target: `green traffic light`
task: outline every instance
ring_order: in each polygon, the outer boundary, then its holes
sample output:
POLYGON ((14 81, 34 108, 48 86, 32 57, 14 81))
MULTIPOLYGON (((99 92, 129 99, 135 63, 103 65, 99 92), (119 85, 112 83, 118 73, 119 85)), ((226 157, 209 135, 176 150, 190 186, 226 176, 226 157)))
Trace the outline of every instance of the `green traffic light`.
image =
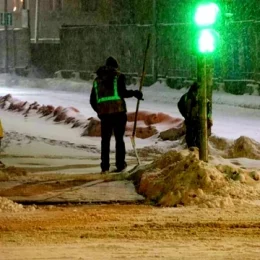
POLYGON ((211 53, 215 51, 217 42, 218 35, 217 35, 216 31, 209 29, 204 29, 200 31, 198 41, 198 46, 199 52, 204 53, 211 53))
POLYGON ((211 53, 215 51, 216 49, 217 43, 219 39, 219 35, 216 31, 217 22, 219 22, 220 9, 219 7, 214 1, 210 2, 211 1, 207 2, 204 1, 204 2, 197 6, 194 18, 198 31, 197 37, 198 51, 201 53, 211 53))
POLYGON ((197 25, 202 26, 207 26, 212 25, 216 22, 219 11, 219 8, 217 4, 213 3, 205 3, 207 4, 202 4, 199 6, 198 7, 195 14, 195 21, 197 25))

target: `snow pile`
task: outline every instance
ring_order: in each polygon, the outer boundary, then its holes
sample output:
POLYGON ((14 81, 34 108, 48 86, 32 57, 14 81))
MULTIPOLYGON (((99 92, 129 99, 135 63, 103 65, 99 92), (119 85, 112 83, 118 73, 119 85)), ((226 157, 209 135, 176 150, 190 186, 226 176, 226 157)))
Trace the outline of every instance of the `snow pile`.
MULTIPOLYGON (((183 119, 175 117, 176 118, 172 117, 167 114, 163 113, 154 113, 147 111, 139 111, 137 118, 137 123, 135 131, 135 136, 139 138, 144 139, 157 135, 159 133, 163 133, 160 131, 166 131, 170 130, 173 137, 174 135, 175 140, 183 135, 183 119)), ((101 121, 97 118, 93 117, 89 118, 89 122, 87 126, 86 124, 85 130, 82 134, 82 136, 101 136, 101 121)), ((127 123, 126 127, 125 136, 132 136, 134 124, 135 116, 135 112, 127 112, 127 123)))
POLYGON ((29 211, 34 211, 36 210, 36 206, 34 205, 27 206, 25 207, 21 204, 19 204, 7 198, 3 197, 0 196, 0 213, 3 212, 12 212, 29 211))
MULTIPOLYGON (((56 107, 50 104, 46 105, 41 105, 36 101, 32 103, 14 98, 11 94, 7 94, 7 95, 0 97, 0 109, 21 113, 26 118, 32 116, 44 117, 48 120, 58 123, 70 124, 72 128, 80 127, 85 129, 81 134, 81 136, 101 136, 101 129, 100 120, 94 117, 88 118, 84 117, 76 107, 66 107, 60 106, 56 107)), ((183 119, 172 117, 165 113, 154 113, 147 111, 139 111, 137 120, 136 137, 144 139, 155 135, 161 131, 171 130, 171 135, 174 135, 175 140, 183 134, 183 119)), ((135 112, 129 112, 127 115, 128 120, 125 135, 128 136, 132 135, 135 117, 135 112)))
POLYGON ((164 206, 193 205, 197 205, 201 207, 215 207, 219 208, 230 207, 242 200, 256 200, 260 195, 259 178, 260 174, 256 171, 247 171, 235 166, 225 165, 215 165, 198 160, 198 150, 192 152, 184 149, 182 152, 170 151, 158 158, 143 171, 139 182, 138 192, 146 197, 147 201, 153 202, 156 204, 164 206))
POLYGON ((16 203, 6 198, 2 197, 0 197, 0 212, 18 212, 24 209, 23 205, 16 203))
POLYGON ((87 82, 82 80, 53 78, 46 78, 42 79, 33 77, 24 77, 13 74, 1 74, 0 79, 0 87, 4 87, 8 86, 10 88, 20 87, 32 89, 39 89, 60 90, 64 91, 81 92, 89 92, 92 86, 92 82, 87 82))
POLYGON ((7 95, 0 97, 0 108, 6 110, 23 113, 21 114, 25 117, 36 114, 42 117, 47 117, 55 122, 62 122, 66 124, 72 124, 72 127, 78 127, 82 126, 83 127, 88 124, 88 119, 81 114, 80 114, 79 110, 74 107, 63 107, 61 106, 55 107, 52 105, 41 105, 36 102, 30 103, 26 101, 22 101, 16 98, 13 98, 12 94, 7 94, 7 95))
MULTIPOLYGON (((160 146, 152 145, 138 149, 136 149, 139 157, 144 157, 142 158, 151 157, 157 157, 162 154, 166 152, 166 151, 170 149, 166 146, 160 146)), ((130 150, 132 151, 128 151, 127 154, 134 157, 136 156, 134 150, 130 150)))
MULTIPOLYGON (((28 89, 31 92, 37 90, 45 90, 56 92, 56 95, 61 95, 61 92, 65 92, 78 93, 82 96, 90 97, 89 96, 92 86, 92 81, 87 81, 71 79, 67 79, 47 78, 43 79, 17 76, 8 74, 0 74, 0 85, 2 94, 3 93, 9 92, 11 87, 13 92, 18 90, 14 88, 28 89)), ((228 104, 236 107, 240 107, 260 109, 260 98, 256 83, 248 87, 252 88, 252 95, 244 94, 246 95, 237 95, 226 93, 223 89, 213 91, 213 104, 228 104)), ((165 81, 159 81, 148 87, 143 88, 145 102, 149 100, 153 104, 164 102, 164 104, 172 104, 178 101, 183 93, 187 91, 187 88, 177 89, 170 88, 165 81)), ((138 85, 129 85, 128 89, 137 89, 138 85)))
MULTIPOLYGON (((3 212, 18 212, 24 210, 31 211, 33 211, 37 208, 34 206, 24 207, 23 205, 16 203, 11 200, 7 198, 3 197, 0 196, 0 213, 3 212)), ((27 172, 23 169, 18 168, 13 166, 7 167, 5 167, 4 164, 1 168, 0 173, 0 181, 7 181, 11 179, 11 180, 15 180, 17 176, 21 177, 22 176, 26 176, 27 174, 27 172)))
POLYGON ((253 159, 260 160, 260 144, 254 140, 249 138, 249 137, 242 136, 236 140, 235 141, 233 145, 229 150, 229 157, 234 158, 239 158, 243 157, 253 159))
POLYGON ((211 136, 209 140, 210 144, 210 154, 215 155, 219 155, 225 158, 247 158, 251 159, 260 160, 260 143, 250 138, 245 136, 241 136, 237 139, 233 141, 222 138, 215 136, 211 136))

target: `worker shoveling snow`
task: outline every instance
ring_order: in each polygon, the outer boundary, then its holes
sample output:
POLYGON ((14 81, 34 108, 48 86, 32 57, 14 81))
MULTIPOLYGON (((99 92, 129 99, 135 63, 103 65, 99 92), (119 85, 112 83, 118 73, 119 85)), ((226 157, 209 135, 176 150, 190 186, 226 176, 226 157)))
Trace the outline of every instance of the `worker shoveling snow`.
POLYGON ((195 149, 194 151, 184 150, 180 152, 174 151, 169 151, 157 159, 143 170, 139 171, 140 182, 138 186, 138 192, 146 197, 147 201, 163 206, 197 205, 201 207, 218 207, 220 208, 233 206, 237 203, 241 203, 259 199, 260 193, 259 172, 251 170, 247 170, 234 166, 212 163, 206 163, 198 159, 198 150, 195 149))

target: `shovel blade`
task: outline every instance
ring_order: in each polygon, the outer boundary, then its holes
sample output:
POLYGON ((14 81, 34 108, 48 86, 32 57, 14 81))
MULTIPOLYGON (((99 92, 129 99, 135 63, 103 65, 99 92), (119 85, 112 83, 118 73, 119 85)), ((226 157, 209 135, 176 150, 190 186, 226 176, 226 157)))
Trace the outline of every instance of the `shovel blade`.
POLYGON ((135 136, 131 136, 131 142, 136 156, 138 164, 139 166, 141 164, 140 161, 136 148, 135 143, 135 136))

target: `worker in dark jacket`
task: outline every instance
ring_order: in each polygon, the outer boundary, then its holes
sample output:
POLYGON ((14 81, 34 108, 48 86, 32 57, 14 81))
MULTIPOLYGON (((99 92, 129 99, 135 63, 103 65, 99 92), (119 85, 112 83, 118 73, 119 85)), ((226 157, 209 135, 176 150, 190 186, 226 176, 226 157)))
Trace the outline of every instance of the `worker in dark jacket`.
MULTIPOLYGON (((190 147, 194 146, 199 148, 200 146, 200 130, 199 107, 199 97, 198 99, 199 93, 198 94, 199 86, 196 81, 194 82, 189 89, 187 93, 184 94, 181 98, 178 103, 178 108, 185 120, 186 132, 186 142, 188 147, 190 147)), ((211 128, 213 124, 212 121, 212 108, 211 104, 208 99, 207 104, 207 115, 208 133, 209 137, 211 134, 211 128)))
POLYGON ((2 140, 4 136, 3 126, 2 128, 1 118, 0 121, 0 149, 1 147, 2 140))
POLYGON ((116 172, 122 172, 127 166, 125 159, 125 148, 124 137, 127 120, 127 113, 126 104, 124 98, 135 97, 140 100, 143 98, 142 92, 137 90, 126 90, 125 77, 118 69, 118 63, 113 57, 109 57, 106 61, 105 66, 101 66, 96 72, 97 76, 94 80, 90 98, 90 103, 92 107, 97 113, 98 116, 101 121, 101 165, 102 173, 108 172, 110 167, 110 159, 109 155, 110 151, 110 140, 113 132, 114 133, 116 144, 116 165, 117 169, 116 172))

